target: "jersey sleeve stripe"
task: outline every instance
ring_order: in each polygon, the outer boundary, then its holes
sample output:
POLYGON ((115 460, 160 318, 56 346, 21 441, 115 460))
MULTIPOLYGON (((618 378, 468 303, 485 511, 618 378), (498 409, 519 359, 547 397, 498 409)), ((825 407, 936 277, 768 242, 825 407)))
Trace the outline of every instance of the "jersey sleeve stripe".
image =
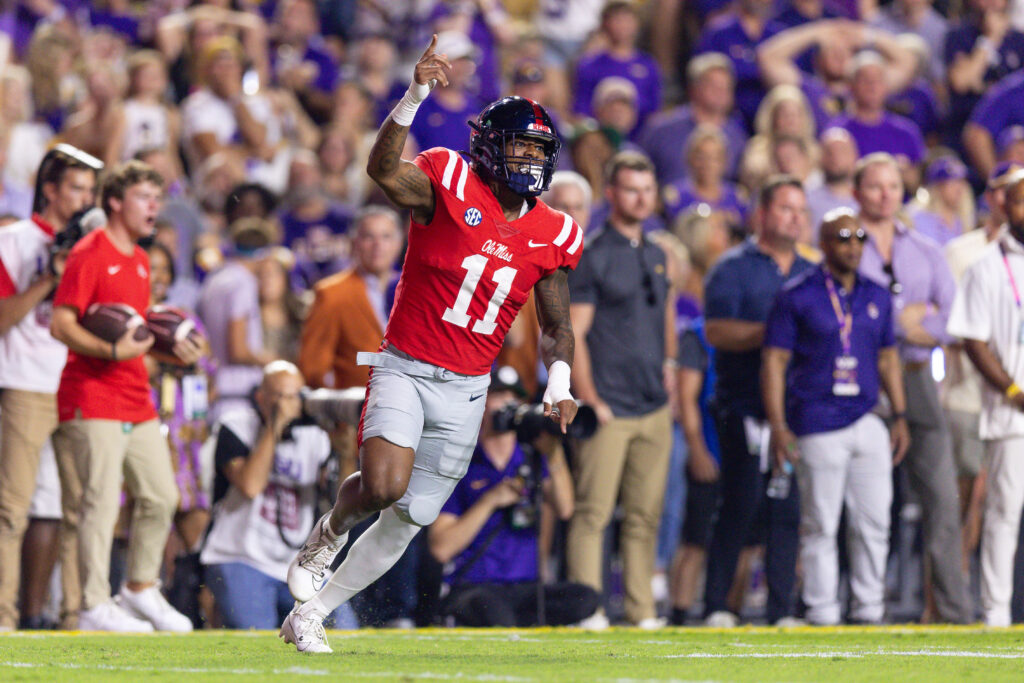
POLYGON ((573 255, 578 250, 582 243, 583 237, 583 232, 582 227, 576 226, 576 235, 575 239, 572 244, 567 251, 568 254, 573 255))
POLYGON ((460 156, 456 154, 456 157, 459 161, 460 174, 455 193, 458 200, 463 201, 465 200, 464 191, 469 172, 468 165, 460 156))
POLYGON ((457 161, 459 160, 458 154, 451 150, 447 150, 449 158, 444 171, 442 179, 442 185, 446 190, 451 190, 451 184, 457 161))
POLYGON ((573 224, 572 218, 568 214, 563 214, 564 219, 561 231, 553 242, 554 246, 562 246, 570 236, 573 224))
POLYGON ((0 299, 9 297, 17 293, 17 289, 5 266, 1 260, 0 263, 0 299))

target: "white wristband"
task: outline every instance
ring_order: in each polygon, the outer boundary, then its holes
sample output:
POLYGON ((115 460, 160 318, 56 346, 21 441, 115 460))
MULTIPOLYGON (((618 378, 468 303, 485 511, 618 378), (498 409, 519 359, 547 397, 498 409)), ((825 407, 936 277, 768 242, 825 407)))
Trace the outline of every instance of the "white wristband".
POLYGON ((565 362, 560 360, 553 362, 548 371, 548 380, 547 387, 543 396, 543 402, 554 407, 561 401, 566 400, 575 400, 570 392, 570 379, 571 371, 570 366, 565 362))
POLYGON ((399 125, 407 127, 410 126, 420 105, 430 93, 431 86, 417 83, 414 81, 398 103, 391 113, 392 120, 399 125))

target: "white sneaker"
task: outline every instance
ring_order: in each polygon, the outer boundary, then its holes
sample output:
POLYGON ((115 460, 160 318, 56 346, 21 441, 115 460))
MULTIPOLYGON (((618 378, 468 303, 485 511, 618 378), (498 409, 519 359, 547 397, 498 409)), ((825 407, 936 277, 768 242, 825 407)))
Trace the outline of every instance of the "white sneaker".
POLYGON ((129 590, 126 586, 122 587, 116 599, 120 606, 133 616, 148 621, 155 630, 185 633, 190 632, 194 629, 191 620, 179 612, 167 602, 161 591, 160 583, 138 592, 129 590))
POLYGON ((331 514, 327 512, 315 525, 305 543, 291 563, 287 575, 287 583, 292 596, 300 602, 306 602, 313 598, 326 581, 329 567, 346 542, 348 534, 343 534, 331 541, 325 527, 331 514))
POLYGON ((592 631, 601 631, 609 628, 610 623, 603 611, 598 610, 593 614, 574 625, 582 629, 592 631))
POLYGON ((705 626, 716 628, 736 628, 739 624, 739 618, 734 614, 730 612, 722 610, 711 613, 704 622, 705 626))
POLYGON ((295 606, 283 622, 279 635, 286 643, 294 644, 300 653, 330 653, 334 651, 328 645, 322 619, 317 616, 307 607, 303 610, 304 605, 297 602, 295 606))
POLYGON ((642 620, 636 624, 635 623, 636 628, 643 630, 657 630, 663 628, 667 625, 667 621, 665 618, 657 617, 649 617, 642 620))
POLYGON ((137 632, 154 632, 153 625, 148 621, 136 618, 112 599, 95 607, 80 612, 78 629, 84 631, 137 632))

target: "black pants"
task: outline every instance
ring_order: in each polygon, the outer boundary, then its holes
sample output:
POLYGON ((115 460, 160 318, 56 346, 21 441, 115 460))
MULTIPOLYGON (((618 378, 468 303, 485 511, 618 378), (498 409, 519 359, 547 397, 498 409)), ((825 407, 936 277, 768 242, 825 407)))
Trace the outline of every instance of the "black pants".
POLYGON ((749 453, 742 416, 719 408, 716 412, 716 425, 721 447, 721 503, 708 554, 705 594, 705 616, 717 611, 725 611, 727 595, 733 582, 740 551, 747 545, 752 530, 759 523, 767 525, 765 568, 768 590, 767 618, 770 624, 783 617, 793 615, 795 604, 795 570, 799 547, 799 495, 796 478, 792 476, 789 496, 782 500, 769 499, 765 494, 768 475, 759 472, 759 458, 749 453))
MULTIPOLYGON (((443 614, 454 617, 459 626, 483 627, 488 626, 524 627, 537 625, 537 582, 505 584, 469 584, 456 587, 445 599, 442 609, 443 614)), ((590 587, 581 584, 564 582, 544 586, 546 625, 566 625, 578 622, 594 613, 600 602, 597 592, 590 587)))

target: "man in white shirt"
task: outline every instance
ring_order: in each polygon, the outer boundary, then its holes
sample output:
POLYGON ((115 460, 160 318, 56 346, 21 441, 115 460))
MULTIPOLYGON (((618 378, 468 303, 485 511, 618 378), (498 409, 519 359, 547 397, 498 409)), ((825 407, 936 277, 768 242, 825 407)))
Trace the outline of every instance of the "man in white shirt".
POLYGON ((213 521, 200 559, 207 569, 207 582, 216 598, 225 627, 243 629, 271 629, 281 622, 294 604, 285 581, 289 563, 313 525, 319 472, 331 452, 327 434, 317 426, 294 424, 301 414, 303 378, 297 367, 286 361, 273 361, 263 369, 263 379, 255 395, 255 406, 228 412, 217 423, 213 521))
MULTIPOLYGON (((55 255, 51 263, 52 245, 73 215, 95 201, 96 178, 102 162, 67 145, 58 145, 40 164, 32 217, 0 229, 0 435, 0 632, 18 626, 17 600, 21 565, 21 548, 42 457, 54 458, 49 439, 57 427, 56 393, 68 348, 50 335, 52 296, 62 274, 66 250, 55 255)), ((32 532, 41 544, 61 547, 64 590, 62 610, 64 619, 74 618, 81 595, 77 569, 75 515, 68 514, 68 504, 74 496, 73 461, 61 459, 61 482, 46 481, 52 490, 64 487, 64 520, 58 542, 57 525, 51 518, 32 524, 32 532)), ((52 569, 53 558, 33 568, 47 576, 52 569)), ((22 615, 25 625, 39 626, 23 617, 38 618, 38 614, 22 615)), ((51 513, 59 520, 62 516, 60 508, 51 513)))
POLYGON ((1024 169, 1014 173, 1007 181, 1003 208, 1007 218, 1007 226, 974 265, 968 269, 955 297, 948 324, 948 333, 963 338, 966 353, 985 380, 979 435, 986 442, 987 496, 985 502, 981 555, 981 593, 984 622, 990 626, 1009 626, 1013 581, 1013 566, 1024 497, 1024 396, 1020 385, 1024 384, 1024 266, 1024 169))

